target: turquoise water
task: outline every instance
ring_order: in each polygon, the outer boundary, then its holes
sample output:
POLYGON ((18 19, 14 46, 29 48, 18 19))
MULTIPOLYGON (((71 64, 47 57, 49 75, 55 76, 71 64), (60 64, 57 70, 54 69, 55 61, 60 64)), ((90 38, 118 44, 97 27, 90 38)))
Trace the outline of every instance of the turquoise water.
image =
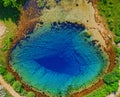
POLYGON ((87 41, 85 35, 84 37, 85 29, 83 26, 73 23, 60 23, 58 24, 54 23, 52 24, 44 25, 41 27, 39 27, 32 32, 34 33, 28 34, 26 38, 21 40, 14 48, 11 53, 10 63, 15 70, 16 70, 23 80, 24 81, 29 85, 47 94, 59 96, 57 95, 63 95, 68 94, 69 90, 73 91, 77 89, 79 89, 86 84, 94 80, 101 72, 105 64, 105 60, 100 52, 95 46, 91 45, 89 41, 87 41))

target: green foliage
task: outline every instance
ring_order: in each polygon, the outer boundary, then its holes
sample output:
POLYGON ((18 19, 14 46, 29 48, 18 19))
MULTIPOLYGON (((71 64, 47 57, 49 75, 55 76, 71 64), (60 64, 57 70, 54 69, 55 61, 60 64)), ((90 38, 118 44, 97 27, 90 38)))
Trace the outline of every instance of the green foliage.
POLYGON ((17 7, 18 6, 16 2, 16 0, 3 0, 3 4, 5 7, 9 6, 13 7, 17 7))
POLYGON ((6 7, 11 6, 9 7, 14 7, 18 8, 24 4, 27 0, 1 0, 0 4, 1 3, 3 3, 4 7, 6 7))
POLYGON ((3 97, 12 97, 8 91, 6 91, 6 95, 3 97))
POLYGON ((45 4, 46 4, 47 0, 37 0, 38 5, 40 8, 44 8, 45 4))
MULTIPOLYGON (((14 22, 17 23, 17 22, 19 18, 20 12, 17 8, 13 8, 10 6, 4 7, 4 6, 1 2, 0 5, 0 20, 6 20, 10 19, 14 22)), ((10 0, 8 0, 8 1, 9 1, 10 0)))
POLYGON ((25 94, 26 96, 27 92, 24 88, 21 88, 21 93, 20 94, 24 96, 25 94))
POLYGON ((107 93, 105 87, 107 86, 105 85, 101 87, 97 90, 85 96, 86 97, 106 97, 107 93))
MULTIPOLYGON (((18 22, 20 15, 20 10, 22 6, 27 0, 0 0, 0 22, 3 22, 5 24, 6 28, 5 36, 3 37, 1 46, 0 51, 0 56, 1 54, 0 60, 0 64, 3 64, 1 65, 0 66, 0 74, 2 74, 4 79, 10 84, 12 85, 15 90, 16 91, 20 93, 21 95, 25 95, 27 94, 25 90, 23 88, 20 82, 16 81, 15 80, 14 76, 10 73, 7 71, 5 63, 6 59, 5 61, 6 55, 7 53, 6 52, 9 48, 13 39, 14 35, 14 33, 15 33, 17 29, 17 25, 16 25, 18 22)), ((11 97, 11 95, 7 94, 6 93, 5 97, 11 97)))
POLYGON ((117 58, 118 57, 120 56, 120 48, 119 48, 116 46, 114 46, 114 50, 116 54, 117 58))
POLYGON ((24 5, 27 0, 0 0, 0 20, 5 20, 12 19, 13 22, 17 23, 20 16, 20 10, 23 5, 24 5))
POLYGON ((118 36, 120 36, 120 15, 119 17, 120 11, 120 6, 119 8, 120 3, 119 0, 99 0, 98 3, 98 8, 100 12, 101 15, 105 17, 106 20, 111 31, 112 31, 118 36))
MULTIPOLYGON (((17 29, 17 27, 15 23, 13 23, 11 19, 7 19, 9 20, 4 20, 4 23, 6 27, 6 31, 4 35, 5 35, 2 40, 2 47, 0 49, 2 52, 2 53, 7 51, 10 47, 11 44, 14 37, 14 35, 17 29)), ((4 54, 4 56, 5 56, 5 55, 4 54)), ((2 55, 2 57, 3 57, 3 56, 2 55)))
POLYGON ((15 81, 12 86, 15 91, 20 93, 21 91, 22 85, 19 81, 15 81))
MULTIPOLYGON (((115 42, 116 44, 120 42, 120 15, 119 17, 120 11, 120 6, 119 8, 120 3, 119 0, 99 0, 98 3, 98 8, 100 12, 100 14, 104 17, 105 17, 107 23, 109 28, 110 28, 110 29, 115 35, 115 42)), ((104 90, 106 91, 106 95, 105 96, 101 96, 101 97, 105 97, 108 94, 112 92, 113 92, 117 91, 118 87, 118 81, 120 78, 120 71, 118 66, 117 65, 118 63, 119 65, 119 61, 117 59, 116 63, 116 68, 114 68, 114 70, 110 73, 104 76, 104 78, 103 78, 105 83, 107 84, 105 85, 104 86, 104 90)), ((116 46, 115 45, 114 49, 117 56, 119 59, 120 53, 120 49, 116 46)), ((101 91, 102 90, 98 91, 100 90, 96 91, 97 93, 101 91)))
POLYGON ((6 68, 4 65, 1 65, 0 68, 0 74, 5 75, 7 73, 6 68))
POLYGON ((116 92, 117 91, 119 86, 118 82, 115 82, 109 85, 106 85, 105 89, 107 92, 107 94, 109 94, 113 92, 116 92))
POLYGON ((120 37, 119 36, 115 36, 115 40, 114 40, 116 44, 120 43, 120 37))
POLYGON ((26 96, 27 97, 35 97, 35 94, 32 92, 28 92, 26 96))
POLYGON ((116 92, 118 88, 119 87, 118 82, 115 82, 109 85, 106 84, 101 87, 95 91, 85 96, 86 97, 107 97, 105 96, 113 92, 116 92))
POLYGON ((7 74, 2 77, 8 82, 8 83, 13 84, 13 83, 15 80, 14 76, 9 72, 7 72, 7 74))
POLYGON ((105 84, 101 87, 95 91, 85 96, 86 97, 107 97, 105 96, 113 92, 116 92, 119 86, 118 81, 120 78, 120 71, 118 67, 119 67, 117 64, 116 66, 111 73, 109 73, 106 75, 104 77, 105 84))
POLYGON ((115 82, 117 82, 117 84, 120 78, 120 72, 119 68, 113 68, 115 69, 111 72, 105 75, 103 79, 106 84, 110 85, 114 83, 115 82))

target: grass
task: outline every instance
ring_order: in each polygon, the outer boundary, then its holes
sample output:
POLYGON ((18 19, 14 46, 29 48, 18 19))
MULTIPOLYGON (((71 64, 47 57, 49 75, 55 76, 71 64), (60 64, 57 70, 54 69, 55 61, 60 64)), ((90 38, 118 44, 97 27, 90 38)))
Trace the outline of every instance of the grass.
POLYGON ((119 17, 120 13, 120 5, 119 7, 120 4, 119 0, 99 0, 98 4, 98 8, 100 12, 100 13, 105 19, 108 25, 108 26, 112 32, 116 35, 120 37, 120 15, 119 17))
POLYGON ((17 25, 13 22, 11 18, 7 19, 9 20, 0 20, 2 23, 3 21, 6 27, 6 31, 3 37, 1 46, 0 47, 0 61, 1 65, 3 63, 5 63, 6 53, 7 55, 7 50, 8 50, 10 46, 15 33, 17 29, 17 25))
POLYGON ((3 48, 3 52, 4 51, 8 50, 10 46, 11 43, 16 31, 17 31, 17 26, 11 19, 10 17, 8 20, 4 20, 4 23, 6 27, 6 31, 2 42, 3 46, 2 50, 3 48))

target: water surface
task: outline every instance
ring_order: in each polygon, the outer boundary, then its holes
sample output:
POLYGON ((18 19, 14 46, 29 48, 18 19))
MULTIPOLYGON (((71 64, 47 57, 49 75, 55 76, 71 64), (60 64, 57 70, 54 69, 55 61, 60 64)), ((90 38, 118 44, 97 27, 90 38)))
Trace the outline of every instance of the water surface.
POLYGON ((90 43, 85 36, 85 28, 81 25, 79 25, 75 23, 58 23, 58 24, 54 22, 54 23, 46 25, 41 26, 36 29, 24 39, 20 41, 12 51, 11 54, 11 58, 10 63, 12 66, 26 83, 31 86, 47 94, 59 96, 57 95, 65 95, 69 92, 76 90, 78 90, 83 86, 91 82, 98 77, 106 63, 101 53, 98 48, 90 44, 90 43))

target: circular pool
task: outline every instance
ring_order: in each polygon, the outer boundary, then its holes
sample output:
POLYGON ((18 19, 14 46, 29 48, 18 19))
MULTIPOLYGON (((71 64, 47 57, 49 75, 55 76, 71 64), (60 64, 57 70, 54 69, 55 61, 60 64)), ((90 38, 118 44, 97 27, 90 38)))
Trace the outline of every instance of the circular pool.
POLYGON ((45 24, 41 27, 37 27, 32 33, 27 34, 26 38, 20 40, 11 51, 9 63, 12 66, 22 79, 22 80, 30 86, 42 92, 45 92, 45 94, 57 96, 58 97, 58 95, 66 95, 79 90, 85 86, 95 81, 102 72, 107 62, 104 57, 104 55, 100 49, 95 45, 96 44, 91 42, 92 38, 86 35, 87 31, 84 26, 76 23, 67 22, 57 23, 56 22, 49 24, 45 24))

